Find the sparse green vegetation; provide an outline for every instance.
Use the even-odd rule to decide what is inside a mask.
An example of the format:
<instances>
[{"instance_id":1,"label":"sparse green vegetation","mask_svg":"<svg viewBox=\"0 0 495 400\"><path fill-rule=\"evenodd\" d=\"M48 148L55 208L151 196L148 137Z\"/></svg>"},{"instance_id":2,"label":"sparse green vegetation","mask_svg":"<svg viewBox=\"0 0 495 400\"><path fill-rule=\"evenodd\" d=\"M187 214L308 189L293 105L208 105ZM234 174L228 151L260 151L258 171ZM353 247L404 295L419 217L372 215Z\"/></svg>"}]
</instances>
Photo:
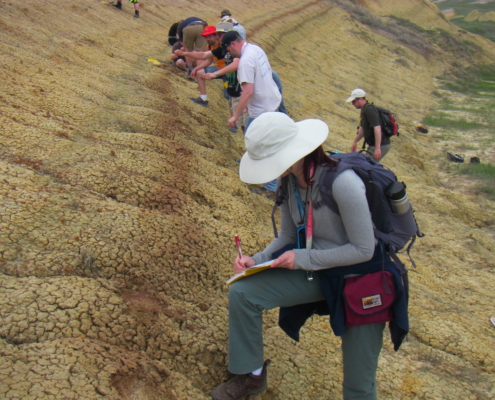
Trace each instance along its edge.
<instances>
[{"instance_id":1,"label":"sparse green vegetation","mask_svg":"<svg viewBox=\"0 0 495 400\"><path fill-rule=\"evenodd\" d=\"M475 53L481 51L481 48L477 45L469 41L460 40L448 32L442 29L439 28L431 30L426 30L425 32L429 39L435 44L439 44L441 48L459 57L466 58L472 57Z\"/></svg>"},{"instance_id":2,"label":"sparse green vegetation","mask_svg":"<svg viewBox=\"0 0 495 400\"><path fill-rule=\"evenodd\" d=\"M482 36L490 40L495 42L495 22L489 21L479 22L481 21L475 21L469 22L465 21L461 18L454 20L450 21L460 28L472 33Z\"/></svg>"},{"instance_id":3,"label":"sparse green vegetation","mask_svg":"<svg viewBox=\"0 0 495 400\"><path fill-rule=\"evenodd\" d=\"M471 163L460 166L460 173L473 176L481 180L482 184L478 188L479 191L486 194L490 196L495 196L495 165L487 163Z\"/></svg>"},{"instance_id":4,"label":"sparse green vegetation","mask_svg":"<svg viewBox=\"0 0 495 400\"><path fill-rule=\"evenodd\" d=\"M447 164L446 169L449 173L456 173L460 175L464 175L475 179L480 182L474 187L479 193L483 193L487 195L491 198L495 198L495 165L488 163L470 163L468 158L466 159L464 164L457 164L451 163Z\"/></svg>"},{"instance_id":5,"label":"sparse green vegetation","mask_svg":"<svg viewBox=\"0 0 495 400\"><path fill-rule=\"evenodd\" d=\"M423 125L442 128L435 138L445 143L445 150L452 153L464 154L466 159L464 164L445 163L445 169L450 173L471 176L481 182L474 189L491 197L495 197L495 166L490 162L479 163L469 163L470 157L476 155L483 161L485 150L493 148L495 144L495 133L489 128L495 125L495 116L492 110L495 108L495 65L475 65L468 68L457 68L448 76L439 78L443 90L434 93L439 99L439 104L437 110L423 120ZM453 95L452 91L463 95ZM469 134L469 141L465 136Z\"/></svg>"},{"instance_id":6,"label":"sparse green vegetation","mask_svg":"<svg viewBox=\"0 0 495 400\"><path fill-rule=\"evenodd\" d=\"M468 143L463 143L458 146L459 149L464 151L471 150L478 150L480 149L479 146L470 144Z\"/></svg>"},{"instance_id":7,"label":"sparse green vegetation","mask_svg":"<svg viewBox=\"0 0 495 400\"><path fill-rule=\"evenodd\" d=\"M410 64L409 63L406 59L401 57L396 60L396 63L401 65L407 68L410 68Z\"/></svg>"},{"instance_id":8,"label":"sparse green vegetation","mask_svg":"<svg viewBox=\"0 0 495 400\"><path fill-rule=\"evenodd\" d=\"M461 171L462 173L467 174L474 175L482 179L487 179L491 181L495 184L495 165L484 163L470 163L462 166Z\"/></svg>"},{"instance_id":9,"label":"sparse green vegetation","mask_svg":"<svg viewBox=\"0 0 495 400\"><path fill-rule=\"evenodd\" d=\"M460 2L457 0L448 0L437 5L442 9L454 8L458 17L450 20L450 22L462 29L484 37L495 42L495 22L487 21L479 22L481 21L464 21L464 17L474 10L476 10L483 14L490 11L495 11L495 2L479 3L473 1L465 2Z\"/></svg>"},{"instance_id":10,"label":"sparse green vegetation","mask_svg":"<svg viewBox=\"0 0 495 400\"><path fill-rule=\"evenodd\" d=\"M443 82L443 88L449 90L465 94L475 95L484 94L482 92L495 93L495 64L489 65L476 65L465 68L458 68L452 71L451 76L442 78L439 79Z\"/></svg>"},{"instance_id":11,"label":"sparse green vegetation","mask_svg":"<svg viewBox=\"0 0 495 400\"><path fill-rule=\"evenodd\" d=\"M471 42L460 40L446 31L438 28L432 29L425 29L408 20L392 16L381 18L372 14L362 7L354 0L329 0L341 7L361 23L376 30L384 32L398 42L406 46L414 48L426 56L436 53L438 48L442 49L453 54L459 59L470 59L474 53L480 50L479 46Z\"/></svg>"},{"instance_id":12,"label":"sparse green vegetation","mask_svg":"<svg viewBox=\"0 0 495 400\"><path fill-rule=\"evenodd\" d=\"M468 121L464 118L455 119L450 115L444 113L438 112L430 116L425 117L423 120L423 124L429 126L439 127L449 129L467 130L474 129L478 129L484 126L480 123Z\"/></svg>"}]
</instances>

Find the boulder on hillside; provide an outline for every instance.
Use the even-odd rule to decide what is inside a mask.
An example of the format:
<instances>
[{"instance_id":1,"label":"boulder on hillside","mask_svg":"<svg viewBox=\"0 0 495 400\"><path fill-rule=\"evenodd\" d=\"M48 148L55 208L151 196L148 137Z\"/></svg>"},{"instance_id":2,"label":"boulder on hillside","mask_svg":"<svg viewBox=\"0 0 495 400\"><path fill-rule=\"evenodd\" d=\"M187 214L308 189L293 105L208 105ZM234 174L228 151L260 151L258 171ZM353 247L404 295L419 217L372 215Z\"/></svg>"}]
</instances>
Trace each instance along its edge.
<instances>
[{"instance_id":1,"label":"boulder on hillside","mask_svg":"<svg viewBox=\"0 0 495 400\"><path fill-rule=\"evenodd\" d=\"M472 22L477 20L482 14L478 11L476 10L472 10L464 19L464 21L468 22Z\"/></svg>"},{"instance_id":2,"label":"boulder on hillside","mask_svg":"<svg viewBox=\"0 0 495 400\"><path fill-rule=\"evenodd\" d=\"M478 18L479 21L481 22L485 22L490 21L495 22L495 11L491 11L486 13L485 13Z\"/></svg>"},{"instance_id":3,"label":"boulder on hillside","mask_svg":"<svg viewBox=\"0 0 495 400\"><path fill-rule=\"evenodd\" d=\"M453 8L446 8L441 10L442 14L444 15L447 20L453 19L456 15L456 10Z\"/></svg>"}]
</instances>

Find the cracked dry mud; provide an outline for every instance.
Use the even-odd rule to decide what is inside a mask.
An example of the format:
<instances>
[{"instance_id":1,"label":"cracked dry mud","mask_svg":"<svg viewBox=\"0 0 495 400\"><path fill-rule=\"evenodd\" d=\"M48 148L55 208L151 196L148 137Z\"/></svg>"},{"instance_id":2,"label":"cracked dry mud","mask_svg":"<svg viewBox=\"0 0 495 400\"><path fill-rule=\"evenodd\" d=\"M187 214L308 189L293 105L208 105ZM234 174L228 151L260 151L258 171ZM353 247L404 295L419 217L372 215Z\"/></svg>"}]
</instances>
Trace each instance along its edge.
<instances>
[{"instance_id":1,"label":"cracked dry mud","mask_svg":"<svg viewBox=\"0 0 495 400\"><path fill-rule=\"evenodd\" d=\"M226 378L228 288L223 283L231 274L234 233L241 236L245 253L250 254L263 248L272 236L269 218L272 202L239 180L236 160L244 151L242 135L229 133L226 124L228 113L219 82L208 82L209 108L198 107L188 99L198 94L195 85L167 63L157 68L146 60L149 55L165 61L171 48L165 43L169 26L181 18L198 14L198 5L150 0L141 2L141 19L132 19L132 6L125 2L121 12L94 0L58 2L28 0L0 5L0 104L0 398L13 399L207 399L211 388ZM232 0L228 6L245 26L250 40L263 46L282 79L287 106L293 119L322 118L332 129L326 148L347 151L359 116L345 101L352 88L363 86L376 103L387 105L401 116L402 131L385 163L405 182L421 228L428 235L412 249L418 268L411 272L411 334L397 354L385 338L378 376L381 399L491 399L495 397L495 330L487 319L495 313L493 302L495 233L494 201L445 183L439 173L444 156L435 139L416 133L413 127L434 103L434 77L448 69L456 57L439 49L429 58L360 23L334 1L270 2ZM340 341L331 332L326 318L313 318L303 329L301 343L291 342L277 326L277 311L265 313L265 355L273 360L268 391L260 399L332 399L341 397L341 370ZM358 2L375 14L400 16L426 28L438 27L477 43L481 49L472 62L494 62L495 50L493 43L462 33L439 16L438 9L419 0ZM205 0L200 16L215 25L221 5ZM409 68L397 63L398 54L409 62Z\"/></svg>"}]
</instances>

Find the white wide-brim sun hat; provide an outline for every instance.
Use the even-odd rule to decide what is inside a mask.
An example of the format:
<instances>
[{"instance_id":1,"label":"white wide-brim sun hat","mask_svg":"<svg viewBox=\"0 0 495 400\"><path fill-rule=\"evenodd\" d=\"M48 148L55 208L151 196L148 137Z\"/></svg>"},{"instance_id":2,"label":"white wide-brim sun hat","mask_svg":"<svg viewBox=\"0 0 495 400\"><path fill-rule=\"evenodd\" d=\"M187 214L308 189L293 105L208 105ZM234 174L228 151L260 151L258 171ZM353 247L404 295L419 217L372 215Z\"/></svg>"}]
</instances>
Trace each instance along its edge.
<instances>
[{"instance_id":1,"label":"white wide-brim sun hat","mask_svg":"<svg viewBox=\"0 0 495 400\"><path fill-rule=\"evenodd\" d=\"M244 183L259 184L272 181L280 176L295 163L312 152L326 140L329 130L326 122L316 119L311 119L295 122L284 113L276 112L267 112L256 118L249 126L245 138L246 152L241 159L240 168L240 178Z\"/></svg>"}]
</instances>

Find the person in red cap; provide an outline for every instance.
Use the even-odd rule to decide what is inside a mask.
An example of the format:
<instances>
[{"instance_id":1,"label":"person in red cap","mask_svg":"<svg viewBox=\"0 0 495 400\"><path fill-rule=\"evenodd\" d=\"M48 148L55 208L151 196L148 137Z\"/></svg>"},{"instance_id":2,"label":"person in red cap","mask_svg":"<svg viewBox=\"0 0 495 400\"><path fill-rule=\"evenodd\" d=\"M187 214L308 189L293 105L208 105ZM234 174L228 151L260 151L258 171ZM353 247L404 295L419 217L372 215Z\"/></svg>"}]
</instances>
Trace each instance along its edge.
<instances>
[{"instance_id":1,"label":"person in red cap","mask_svg":"<svg viewBox=\"0 0 495 400\"><path fill-rule=\"evenodd\" d=\"M208 105L205 74L213 73L225 67L225 61L223 57L216 57L212 52L220 47L222 37L224 33L232 29L232 24L221 22L216 27L212 26L207 26L202 35L206 39L207 45L207 50L203 52L186 52L179 50L174 53L178 56L183 56L198 60L197 66L191 71L190 76L197 79L200 97L196 98L191 98L192 101L202 106L207 107ZM215 65L211 65L214 61Z\"/></svg>"}]
</instances>

